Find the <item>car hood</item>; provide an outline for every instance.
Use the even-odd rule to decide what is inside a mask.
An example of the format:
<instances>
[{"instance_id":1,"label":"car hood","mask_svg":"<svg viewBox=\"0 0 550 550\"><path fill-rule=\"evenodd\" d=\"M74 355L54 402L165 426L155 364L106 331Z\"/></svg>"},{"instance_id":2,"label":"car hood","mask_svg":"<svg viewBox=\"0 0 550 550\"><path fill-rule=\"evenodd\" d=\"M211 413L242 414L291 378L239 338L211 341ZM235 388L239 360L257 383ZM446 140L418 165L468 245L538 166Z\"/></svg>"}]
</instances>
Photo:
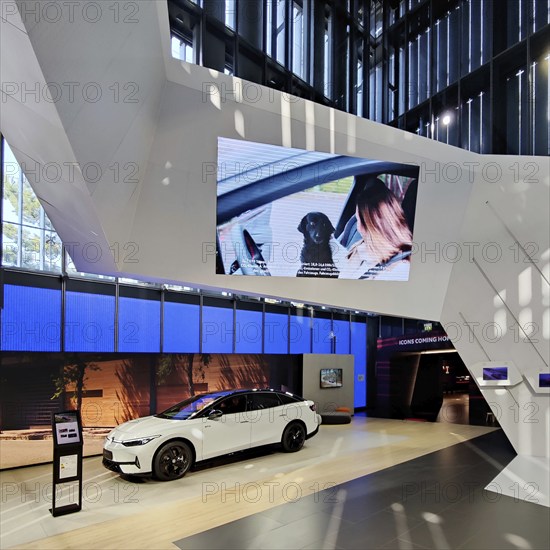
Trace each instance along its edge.
<instances>
[{"instance_id":1,"label":"car hood","mask_svg":"<svg viewBox=\"0 0 550 550\"><path fill-rule=\"evenodd\" d=\"M123 423L110 432L109 437L113 437L118 440L126 440L134 438L150 436L156 435L160 435L166 428L175 423L180 423L184 421L180 420L171 420L160 418L153 416L148 416Z\"/></svg>"}]
</instances>

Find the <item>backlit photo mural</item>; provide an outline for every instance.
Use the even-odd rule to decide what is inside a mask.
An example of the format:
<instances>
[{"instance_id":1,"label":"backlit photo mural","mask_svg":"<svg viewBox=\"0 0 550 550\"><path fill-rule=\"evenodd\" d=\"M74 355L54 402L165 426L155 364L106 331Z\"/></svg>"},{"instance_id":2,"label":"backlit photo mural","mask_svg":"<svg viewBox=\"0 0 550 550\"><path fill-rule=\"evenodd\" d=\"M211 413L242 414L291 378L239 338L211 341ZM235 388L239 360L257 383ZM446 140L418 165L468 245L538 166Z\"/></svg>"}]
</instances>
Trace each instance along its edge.
<instances>
[{"instance_id":1,"label":"backlit photo mural","mask_svg":"<svg viewBox=\"0 0 550 550\"><path fill-rule=\"evenodd\" d=\"M0 469L52 461L53 449L51 422L52 414L67 410L80 409L84 434L84 456L101 454L104 438L113 427L128 420L158 413L175 404L196 394L227 389L271 387L300 394L302 387L301 355L292 355L199 353L159 354L138 353L126 354L1 352L0 357Z\"/></svg>"}]
</instances>

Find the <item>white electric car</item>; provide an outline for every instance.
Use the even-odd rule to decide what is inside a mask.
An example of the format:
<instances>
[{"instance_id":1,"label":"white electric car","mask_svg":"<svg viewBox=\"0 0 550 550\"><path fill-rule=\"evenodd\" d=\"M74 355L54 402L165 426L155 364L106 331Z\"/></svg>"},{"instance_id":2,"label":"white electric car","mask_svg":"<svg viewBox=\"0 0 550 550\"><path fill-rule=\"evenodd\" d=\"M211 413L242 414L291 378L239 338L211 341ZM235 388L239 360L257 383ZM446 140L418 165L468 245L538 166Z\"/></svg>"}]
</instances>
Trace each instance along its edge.
<instances>
[{"instance_id":1,"label":"white electric car","mask_svg":"<svg viewBox=\"0 0 550 550\"><path fill-rule=\"evenodd\" d=\"M125 422L110 432L104 444L103 463L106 468L127 475L153 474L157 479L165 481L182 478L194 463L215 457L260 446L279 443L285 452L295 452L301 449L305 440L316 435L322 418L316 413L314 402L288 393L272 390L234 390L208 393L194 396L156 415Z\"/></svg>"}]
</instances>

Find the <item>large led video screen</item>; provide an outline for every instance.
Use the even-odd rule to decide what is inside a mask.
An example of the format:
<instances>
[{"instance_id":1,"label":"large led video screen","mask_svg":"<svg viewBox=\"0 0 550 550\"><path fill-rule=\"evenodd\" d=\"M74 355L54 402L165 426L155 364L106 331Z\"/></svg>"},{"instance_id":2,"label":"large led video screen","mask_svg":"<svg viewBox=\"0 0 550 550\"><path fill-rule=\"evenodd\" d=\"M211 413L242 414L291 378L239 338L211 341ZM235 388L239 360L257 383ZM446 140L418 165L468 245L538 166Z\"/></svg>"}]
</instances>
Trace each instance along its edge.
<instances>
[{"instance_id":1,"label":"large led video screen","mask_svg":"<svg viewBox=\"0 0 550 550\"><path fill-rule=\"evenodd\" d=\"M218 141L217 176L217 274L408 281L410 271L419 166L298 149L220 137Z\"/></svg>"}]
</instances>

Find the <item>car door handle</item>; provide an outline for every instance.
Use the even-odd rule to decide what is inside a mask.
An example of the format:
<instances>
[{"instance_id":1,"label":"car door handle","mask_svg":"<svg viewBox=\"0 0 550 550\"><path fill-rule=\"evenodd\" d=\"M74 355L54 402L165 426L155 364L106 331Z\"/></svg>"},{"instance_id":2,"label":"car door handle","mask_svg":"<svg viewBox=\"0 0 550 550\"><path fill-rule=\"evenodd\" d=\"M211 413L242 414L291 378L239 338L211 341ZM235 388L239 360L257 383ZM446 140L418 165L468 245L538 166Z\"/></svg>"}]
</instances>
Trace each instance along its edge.
<instances>
[{"instance_id":1,"label":"car door handle","mask_svg":"<svg viewBox=\"0 0 550 550\"><path fill-rule=\"evenodd\" d=\"M239 423L249 423L249 421L242 421Z\"/></svg>"}]
</instances>

